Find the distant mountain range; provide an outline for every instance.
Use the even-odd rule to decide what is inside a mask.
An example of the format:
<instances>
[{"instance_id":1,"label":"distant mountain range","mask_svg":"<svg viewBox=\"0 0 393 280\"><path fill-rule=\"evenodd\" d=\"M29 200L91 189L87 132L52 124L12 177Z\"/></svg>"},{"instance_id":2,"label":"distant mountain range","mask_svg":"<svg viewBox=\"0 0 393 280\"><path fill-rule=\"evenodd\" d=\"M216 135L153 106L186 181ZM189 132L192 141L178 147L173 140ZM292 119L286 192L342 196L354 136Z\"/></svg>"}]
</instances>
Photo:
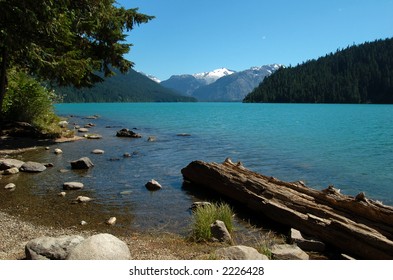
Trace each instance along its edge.
<instances>
[{"instance_id":1,"label":"distant mountain range","mask_svg":"<svg viewBox=\"0 0 393 280\"><path fill-rule=\"evenodd\" d=\"M165 87L172 89L184 95L194 97L199 101L242 101L246 95L250 92L262 82L264 78L279 69L283 65L277 64L272 64L259 67L255 67L242 71L237 72L226 68L217 69L210 72L206 72L194 74L174 75L167 80L161 82L160 84Z\"/></svg>"},{"instance_id":2,"label":"distant mountain range","mask_svg":"<svg viewBox=\"0 0 393 280\"><path fill-rule=\"evenodd\" d=\"M196 99L192 97L182 95L171 89L164 87L147 76L130 69L127 74L121 74L118 70L113 71L117 74L109 78L106 78L104 82L95 84L93 88L88 88L76 89L72 87L65 87L57 88L56 92L62 99L66 103L105 102L185 102L196 101Z\"/></svg>"}]
</instances>

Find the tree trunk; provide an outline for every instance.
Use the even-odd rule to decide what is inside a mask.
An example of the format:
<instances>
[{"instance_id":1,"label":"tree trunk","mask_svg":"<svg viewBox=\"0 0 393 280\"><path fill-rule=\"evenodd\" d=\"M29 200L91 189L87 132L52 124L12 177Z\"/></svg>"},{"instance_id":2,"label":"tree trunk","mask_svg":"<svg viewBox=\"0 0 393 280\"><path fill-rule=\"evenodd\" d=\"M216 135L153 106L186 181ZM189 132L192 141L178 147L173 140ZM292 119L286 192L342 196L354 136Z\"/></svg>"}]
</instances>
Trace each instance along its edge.
<instances>
[{"instance_id":1,"label":"tree trunk","mask_svg":"<svg viewBox=\"0 0 393 280\"><path fill-rule=\"evenodd\" d=\"M240 164L235 164L227 159L223 164L207 163L200 161L191 162L188 166L182 169L184 179L194 185L210 189L241 203L246 207L277 222L297 229L306 234L317 238L340 249L345 253L364 259L393 259L393 208L368 199L361 193L355 197L343 195L338 190L331 186L324 190L320 191L309 188L301 182L289 183L253 172L245 168Z\"/></svg>"},{"instance_id":2,"label":"tree trunk","mask_svg":"<svg viewBox=\"0 0 393 280\"><path fill-rule=\"evenodd\" d=\"M5 47L3 47L1 51L1 56L0 75L0 121L1 121L3 117L2 114L3 103L6 92L7 82L7 71L8 55L7 48Z\"/></svg>"}]
</instances>

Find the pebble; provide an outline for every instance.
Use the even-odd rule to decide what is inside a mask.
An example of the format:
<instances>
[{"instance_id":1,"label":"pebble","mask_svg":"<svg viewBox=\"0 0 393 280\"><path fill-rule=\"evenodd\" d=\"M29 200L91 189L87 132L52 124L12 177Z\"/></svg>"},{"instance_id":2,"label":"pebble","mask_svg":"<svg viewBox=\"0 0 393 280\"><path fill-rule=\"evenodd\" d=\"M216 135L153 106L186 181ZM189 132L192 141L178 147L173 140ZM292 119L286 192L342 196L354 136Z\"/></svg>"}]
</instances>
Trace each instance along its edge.
<instances>
[{"instance_id":1,"label":"pebble","mask_svg":"<svg viewBox=\"0 0 393 280\"><path fill-rule=\"evenodd\" d=\"M83 226L87 224L87 222L83 220L80 222L80 226L81 225Z\"/></svg>"},{"instance_id":2,"label":"pebble","mask_svg":"<svg viewBox=\"0 0 393 280\"><path fill-rule=\"evenodd\" d=\"M116 217L112 217L110 218L105 222L109 225L114 225L116 222Z\"/></svg>"},{"instance_id":3,"label":"pebble","mask_svg":"<svg viewBox=\"0 0 393 280\"><path fill-rule=\"evenodd\" d=\"M16 185L14 183L10 183L8 184L3 188L5 189L12 190L16 188Z\"/></svg>"},{"instance_id":4,"label":"pebble","mask_svg":"<svg viewBox=\"0 0 393 280\"><path fill-rule=\"evenodd\" d=\"M90 153L95 154L104 154L104 150L99 149L95 149Z\"/></svg>"},{"instance_id":5,"label":"pebble","mask_svg":"<svg viewBox=\"0 0 393 280\"><path fill-rule=\"evenodd\" d=\"M82 203L88 202L92 200L90 197L84 196L78 196L76 199L77 202Z\"/></svg>"},{"instance_id":6,"label":"pebble","mask_svg":"<svg viewBox=\"0 0 393 280\"><path fill-rule=\"evenodd\" d=\"M63 191L63 192L58 193L58 196L65 197L66 196L66 192Z\"/></svg>"}]
</instances>

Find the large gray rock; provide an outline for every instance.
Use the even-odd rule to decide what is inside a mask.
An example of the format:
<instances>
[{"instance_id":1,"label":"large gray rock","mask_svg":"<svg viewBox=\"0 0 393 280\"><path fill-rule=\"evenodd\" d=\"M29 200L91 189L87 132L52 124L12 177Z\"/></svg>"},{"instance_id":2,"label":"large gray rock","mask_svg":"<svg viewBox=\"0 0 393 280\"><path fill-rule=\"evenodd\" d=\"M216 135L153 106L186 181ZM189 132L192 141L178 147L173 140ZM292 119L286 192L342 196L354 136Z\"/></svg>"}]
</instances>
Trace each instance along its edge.
<instances>
[{"instance_id":1,"label":"large gray rock","mask_svg":"<svg viewBox=\"0 0 393 280\"><path fill-rule=\"evenodd\" d=\"M25 246L25 253L27 259L36 260L65 260L70 250L84 240L83 236L75 235L71 236L49 237L43 237L37 238L28 242Z\"/></svg>"},{"instance_id":2,"label":"large gray rock","mask_svg":"<svg viewBox=\"0 0 393 280\"><path fill-rule=\"evenodd\" d=\"M91 160L87 157L83 157L79 159L71 162L71 168L74 169L88 169L94 166L94 165Z\"/></svg>"},{"instance_id":3,"label":"large gray rock","mask_svg":"<svg viewBox=\"0 0 393 280\"><path fill-rule=\"evenodd\" d=\"M92 236L86 239L82 242L76 246L72 248L67 257L68 260L129 260L131 256L128 246L122 241L116 237L110 234L103 233Z\"/></svg>"},{"instance_id":4,"label":"large gray rock","mask_svg":"<svg viewBox=\"0 0 393 280\"><path fill-rule=\"evenodd\" d=\"M268 260L268 257L262 254L261 254L255 249L254 248L241 245L237 245L239 246L233 246L225 248L221 248L215 251L216 256L220 259L227 260Z\"/></svg>"},{"instance_id":5,"label":"large gray rock","mask_svg":"<svg viewBox=\"0 0 393 280\"><path fill-rule=\"evenodd\" d=\"M40 163L29 161L27 162L26 162L20 167L20 171L27 172L33 172L31 173L41 172L45 170L47 170L46 169L45 165Z\"/></svg>"},{"instance_id":6,"label":"large gray rock","mask_svg":"<svg viewBox=\"0 0 393 280\"><path fill-rule=\"evenodd\" d=\"M296 245L282 244L278 245L274 245L271 249L273 259L282 260L308 260L310 256L306 253Z\"/></svg>"},{"instance_id":7,"label":"large gray rock","mask_svg":"<svg viewBox=\"0 0 393 280\"><path fill-rule=\"evenodd\" d=\"M211 223L210 228L213 240L217 240L220 242L226 242L232 244L232 239L230 234L224 222L219 220L216 220L212 225Z\"/></svg>"},{"instance_id":8,"label":"large gray rock","mask_svg":"<svg viewBox=\"0 0 393 280\"><path fill-rule=\"evenodd\" d=\"M19 169L24 163L23 161L15 159L0 159L0 170L5 170L16 167L17 168Z\"/></svg>"},{"instance_id":9,"label":"large gray rock","mask_svg":"<svg viewBox=\"0 0 393 280\"><path fill-rule=\"evenodd\" d=\"M305 238L300 231L297 230L292 228L291 231L291 242L295 244L300 248L303 250L308 251L319 252L323 252L325 249L325 245L323 242L309 238Z\"/></svg>"}]
</instances>

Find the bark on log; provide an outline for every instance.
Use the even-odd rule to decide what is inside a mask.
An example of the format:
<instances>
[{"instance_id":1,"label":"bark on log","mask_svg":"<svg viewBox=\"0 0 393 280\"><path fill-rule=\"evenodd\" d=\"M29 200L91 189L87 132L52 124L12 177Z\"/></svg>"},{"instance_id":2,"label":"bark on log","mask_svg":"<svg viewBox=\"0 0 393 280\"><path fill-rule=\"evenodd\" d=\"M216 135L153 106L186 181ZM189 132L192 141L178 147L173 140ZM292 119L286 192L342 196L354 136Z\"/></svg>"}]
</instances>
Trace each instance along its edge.
<instances>
[{"instance_id":1,"label":"bark on log","mask_svg":"<svg viewBox=\"0 0 393 280\"><path fill-rule=\"evenodd\" d=\"M344 252L365 259L393 259L393 207L368 199L361 193L355 197L340 194L339 190L331 186L324 190L320 191L307 187L301 182L286 182L251 171L243 167L240 163L235 164L228 159L222 164L197 161L192 162L181 171L185 180L195 185L213 190L223 195L242 203L246 207L277 222L297 229L304 233L317 238L340 249Z\"/></svg>"}]
</instances>

